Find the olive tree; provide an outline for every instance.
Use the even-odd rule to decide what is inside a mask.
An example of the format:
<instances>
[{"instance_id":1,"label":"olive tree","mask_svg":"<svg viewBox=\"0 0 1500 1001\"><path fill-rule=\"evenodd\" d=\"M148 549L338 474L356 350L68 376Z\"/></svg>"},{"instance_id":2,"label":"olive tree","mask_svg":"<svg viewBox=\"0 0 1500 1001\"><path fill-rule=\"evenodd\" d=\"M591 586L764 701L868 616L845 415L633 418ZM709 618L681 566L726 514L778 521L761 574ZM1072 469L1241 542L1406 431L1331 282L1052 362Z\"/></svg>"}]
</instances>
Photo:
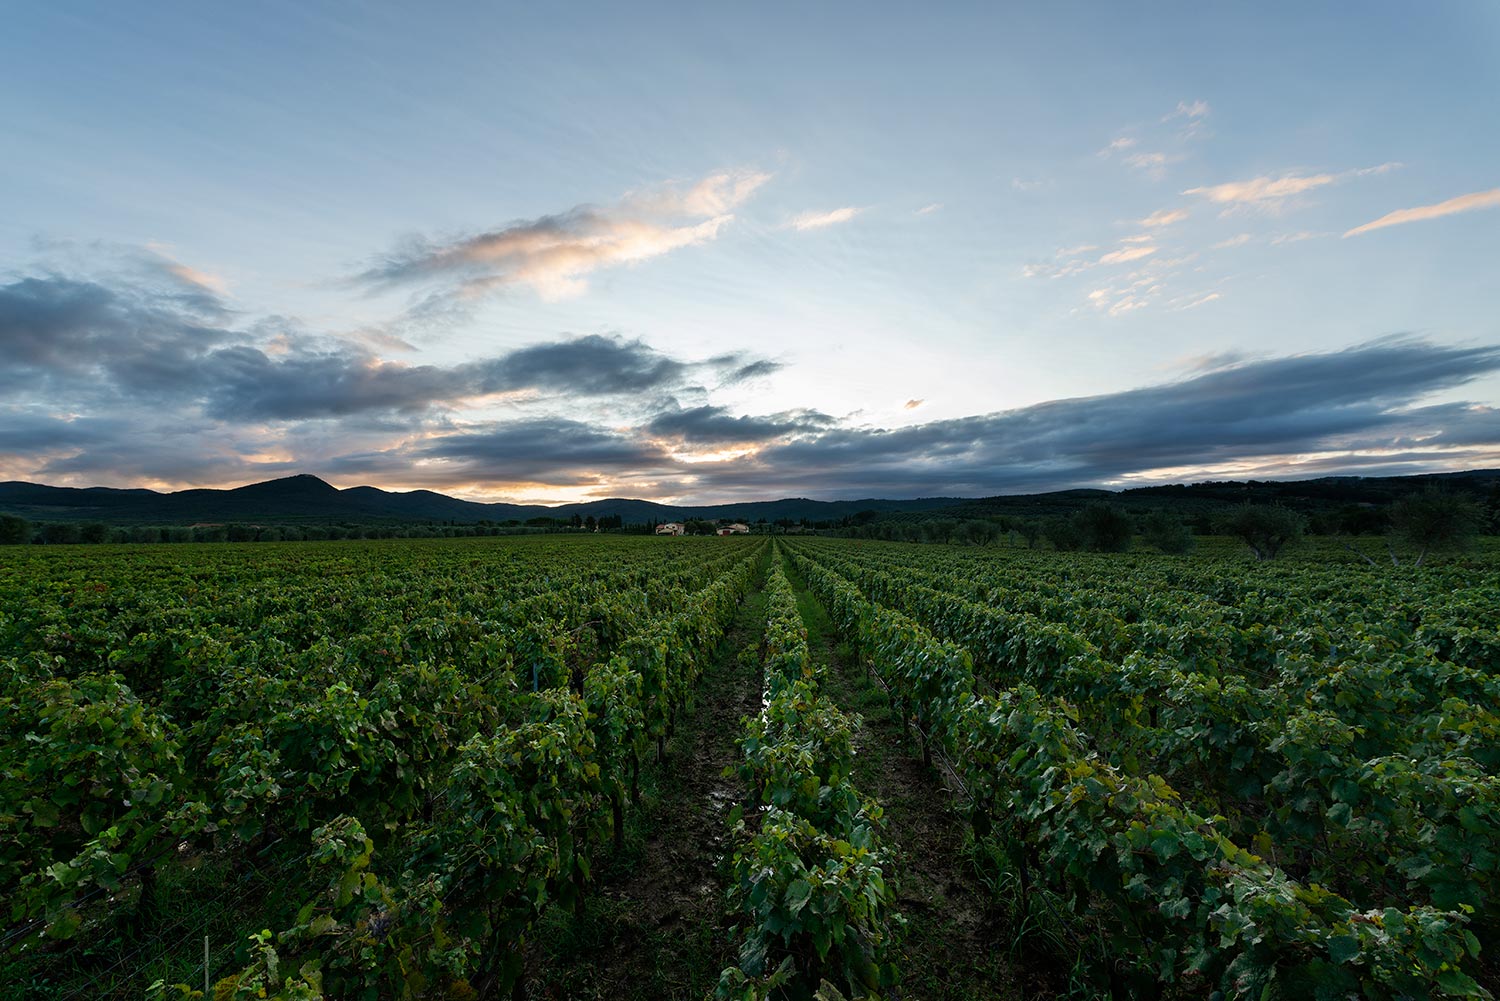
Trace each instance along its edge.
<instances>
[{"instance_id":1,"label":"olive tree","mask_svg":"<svg viewBox=\"0 0 1500 1001\"><path fill-rule=\"evenodd\" d=\"M1306 518L1299 513L1280 505L1256 505L1247 502L1220 519L1220 530L1245 542L1258 561L1274 559L1284 546L1299 539L1306 530Z\"/></svg>"},{"instance_id":2,"label":"olive tree","mask_svg":"<svg viewBox=\"0 0 1500 1001\"><path fill-rule=\"evenodd\" d=\"M32 525L25 519L15 515L0 515L0 544L23 544L30 541L32 533Z\"/></svg>"},{"instance_id":3,"label":"olive tree","mask_svg":"<svg viewBox=\"0 0 1500 1001\"><path fill-rule=\"evenodd\" d=\"M1194 546L1195 541L1191 528L1175 515L1165 510L1156 510L1147 515L1142 521L1141 534L1144 542L1164 553L1178 555L1189 552Z\"/></svg>"},{"instance_id":4,"label":"olive tree","mask_svg":"<svg viewBox=\"0 0 1500 1001\"><path fill-rule=\"evenodd\" d=\"M1122 552L1129 549L1133 533L1133 527L1129 516L1113 505L1101 502L1095 502L1089 504L1073 516L1086 549L1097 552Z\"/></svg>"},{"instance_id":5,"label":"olive tree","mask_svg":"<svg viewBox=\"0 0 1500 1001\"><path fill-rule=\"evenodd\" d=\"M1393 537L1419 552L1413 564L1419 567L1430 552L1462 550L1468 548L1479 534L1482 519L1480 505L1467 495L1432 488L1402 498L1393 505L1390 513ZM1399 564L1393 546L1390 550L1393 563Z\"/></svg>"}]
</instances>

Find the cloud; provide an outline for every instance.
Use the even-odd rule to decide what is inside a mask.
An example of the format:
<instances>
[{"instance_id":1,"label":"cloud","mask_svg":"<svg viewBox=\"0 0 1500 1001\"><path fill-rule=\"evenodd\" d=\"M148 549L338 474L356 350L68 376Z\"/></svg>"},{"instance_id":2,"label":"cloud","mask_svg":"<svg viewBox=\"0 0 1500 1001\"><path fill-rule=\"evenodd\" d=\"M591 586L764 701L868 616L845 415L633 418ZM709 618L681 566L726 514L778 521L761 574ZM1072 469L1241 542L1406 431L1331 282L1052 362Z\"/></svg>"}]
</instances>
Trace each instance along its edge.
<instances>
[{"instance_id":1,"label":"cloud","mask_svg":"<svg viewBox=\"0 0 1500 1001\"><path fill-rule=\"evenodd\" d=\"M97 283L56 276L22 278L0 288L0 353L7 361L0 373L0 385L28 386L33 392L65 379L92 381L101 368L125 388L140 391L167 390L187 376L193 358L225 345L231 338L226 331L202 321L189 303L170 292L158 295L131 289L118 291Z\"/></svg>"},{"instance_id":2,"label":"cloud","mask_svg":"<svg viewBox=\"0 0 1500 1001\"><path fill-rule=\"evenodd\" d=\"M1454 214L1489 208L1500 207L1500 188L1462 195L1432 205L1396 210L1369 222L1349 230L1343 234L1345 238L1385 227L1432 219Z\"/></svg>"},{"instance_id":3,"label":"cloud","mask_svg":"<svg viewBox=\"0 0 1500 1001\"><path fill-rule=\"evenodd\" d=\"M371 264L354 281L375 289L409 285L436 285L435 303L470 300L501 287L524 284L549 300L584 292L588 275L600 269L642 262L678 249L710 242L735 218L732 212L768 180L771 175L751 170L718 172L684 189L673 184L629 194L613 207L578 206L562 213L517 222L477 234L442 240L412 237Z\"/></svg>"},{"instance_id":4,"label":"cloud","mask_svg":"<svg viewBox=\"0 0 1500 1001\"><path fill-rule=\"evenodd\" d=\"M1165 123L1177 118L1184 117L1190 119L1200 119L1208 116L1211 110L1208 102L1201 100L1196 100L1192 102L1179 101L1174 111L1163 117L1162 122Z\"/></svg>"},{"instance_id":5,"label":"cloud","mask_svg":"<svg viewBox=\"0 0 1500 1001\"><path fill-rule=\"evenodd\" d=\"M1253 238L1251 234L1247 233L1241 233L1210 245L1212 249L1228 249L1242 246L1250 242Z\"/></svg>"},{"instance_id":6,"label":"cloud","mask_svg":"<svg viewBox=\"0 0 1500 1001\"><path fill-rule=\"evenodd\" d=\"M185 311L176 296L56 276L26 278L0 287L0 353L10 362L0 372L0 386L39 399L67 399L77 404L109 405L122 399L152 397L162 406L187 407L215 420L292 421L377 413L409 414L458 407L474 397L523 393L572 397L628 397L679 390L705 378L727 385L773 374L781 364L737 351L696 363L667 356L642 341L594 334L523 346L498 355L448 366L406 364L382 358L364 343L308 334L284 323L247 331L204 323Z\"/></svg>"},{"instance_id":7,"label":"cloud","mask_svg":"<svg viewBox=\"0 0 1500 1001\"><path fill-rule=\"evenodd\" d=\"M643 426L649 435L676 439L693 444L740 444L757 443L826 429L837 423L833 417L813 410L793 410L765 416L733 416L723 407L707 405L659 414Z\"/></svg>"},{"instance_id":8,"label":"cloud","mask_svg":"<svg viewBox=\"0 0 1500 1001\"><path fill-rule=\"evenodd\" d=\"M914 410L920 407L925 403L924 399L913 398L906 401L902 408L906 410Z\"/></svg>"},{"instance_id":9,"label":"cloud","mask_svg":"<svg viewBox=\"0 0 1500 1001\"><path fill-rule=\"evenodd\" d=\"M803 231L820 229L850 221L864 210L858 207L849 206L823 212L810 211L802 213L794 217L786 224L787 228Z\"/></svg>"},{"instance_id":10,"label":"cloud","mask_svg":"<svg viewBox=\"0 0 1500 1001\"><path fill-rule=\"evenodd\" d=\"M1098 263L1103 264L1115 264L1128 262L1141 259L1156 253L1158 248L1154 246L1133 246L1116 250L1105 254L1099 258Z\"/></svg>"},{"instance_id":11,"label":"cloud","mask_svg":"<svg viewBox=\"0 0 1500 1001\"><path fill-rule=\"evenodd\" d=\"M1140 224L1149 228L1157 228L1173 224L1189 217L1189 212L1185 209L1178 208L1174 209L1161 209L1140 220Z\"/></svg>"},{"instance_id":12,"label":"cloud","mask_svg":"<svg viewBox=\"0 0 1500 1001\"><path fill-rule=\"evenodd\" d=\"M1300 231L1291 233L1281 234L1272 238L1269 242L1273 245L1280 245L1299 242L1328 236L1333 234L1306 231Z\"/></svg>"},{"instance_id":13,"label":"cloud","mask_svg":"<svg viewBox=\"0 0 1500 1001\"><path fill-rule=\"evenodd\" d=\"M934 202L916 210L915 215L928 215L937 212L943 208L944 204L940 202Z\"/></svg>"},{"instance_id":14,"label":"cloud","mask_svg":"<svg viewBox=\"0 0 1500 1001\"><path fill-rule=\"evenodd\" d=\"M1131 166L1145 170L1158 170L1166 165L1169 161L1168 154L1161 152L1144 152L1125 156L1124 161Z\"/></svg>"},{"instance_id":15,"label":"cloud","mask_svg":"<svg viewBox=\"0 0 1500 1001\"><path fill-rule=\"evenodd\" d=\"M892 428L859 425L806 407L761 414L731 409L703 388L772 374L778 364L738 350L699 360L671 356L638 339L601 335L556 338L453 364L408 364L381 357L370 346L311 333L286 320L245 326L210 322L186 306L167 280L120 285L59 275L39 275L0 286L0 474L20 479L161 486L224 484L302 471L385 485L547 496L549 491L719 500L733 497L974 495L1096 484L1239 475L1285 476L1362 469L1411 472L1471 465L1500 454L1500 410L1454 399L1459 388L1500 372L1500 345L1449 346L1409 337L1386 338L1338 351L1256 359L1220 354L1163 383L1113 393ZM1170 299L1155 261L1089 294L1099 312L1119 316L1155 303L1186 310L1217 300L1216 289Z\"/></svg>"},{"instance_id":16,"label":"cloud","mask_svg":"<svg viewBox=\"0 0 1500 1001\"><path fill-rule=\"evenodd\" d=\"M685 189L675 183L628 194L623 203L627 210L651 215L697 217L714 217L730 212L747 200L761 187L771 179L771 174L749 169L713 173Z\"/></svg>"},{"instance_id":17,"label":"cloud","mask_svg":"<svg viewBox=\"0 0 1500 1001\"><path fill-rule=\"evenodd\" d=\"M761 359L740 363L744 356L736 354L722 357L730 368L722 377L724 384L735 384L771 375L783 368L781 363L766 359Z\"/></svg>"},{"instance_id":18,"label":"cloud","mask_svg":"<svg viewBox=\"0 0 1500 1001\"><path fill-rule=\"evenodd\" d=\"M185 285L193 289L202 291L221 298L227 295L227 286L224 280L218 276L195 269L182 263L173 261L166 264L166 270Z\"/></svg>"},{"instance_id":19,"label":"cloud","mask_svg":"<svg viewBox=\"0 0 1500 1001\"><path fill-rule=\"evenodd\" d=\"M1264 204L1279 203L1288 198L1337 181L1340 175L1326 173L1306 176L1290 174L1278 178L1260 177L1248 180L1187 189L1183 193L1187 195L1199 195L1213 202L1223 204Z\"/></svg>"},{"instance_id":20,"label":"cloud","mask_svg":"<svg viewBox=\"0 0 1500 1001\"><path fill-rule=\"evenodd\" d=\"M1145 171L1156 177L1161 175L1166 164L1173 162L1181 157L1158 151L1147 151L1129 152L1139 147L1139 140L1133 137L1124 136L1117 138L1101 149L1095 155L1107 159L1119 155L1121 160L1129 166Z\"/></svg>"},{"instance_id":21,"label":"cloud","mask_svg":"<svg viewBox=\"0 0 1500 1001\"><path fill-rule=\"evenodd\" d=\"M1222 298L1221 293L1217 292L1210 292L1199 296L1193 297L1179 305L1171 307L1177 311L1182 311L1193 309L1219 299Z\"/></svg>"},{"instance_id":22,"label":"cloud","mask_svg":"<svg viewBox=\"0 0 1500 1001\"><path fill-rule=\"evenodd\" d=\"M1058 250L1054 256L1059 263L1028 263L1022 267L1022 277L1031 278L1044 276L1054 278L1070 277L1101 265L1120 264L1142 259L1157 253L1159 247L1141 245L1154 238L1148 235L1123 237L1121 242L1127 245L1106 253L1094 260L1085 259L1079 255L1098 249L1097 245L1085 244Z\"/></svg>"},{"instance_id":23,"label":"cloud","mask_svg":"<svg viewBox=\"0 0 1500 1001\"><path fill-rule=\"evenodd\" d=\"M1459 348L1399 338L1372 342L1342 351L1230 363L1172 383L1094 397L1054 401L1020 409L895 429L837 428L817 436L766 448L716 473L712 484L721 491L741 486L768 496L763 484L777 482L775 493L805 492L817 496L977 494L1107 483L1185 466L1207 471L1252 461L1272 475L1293 476L1303 472L1300 456L1334 451L1353 464L1377 461L1407 472L1463 463L1466 448L1500 446L1500 413L1468 404L1415 405L1423 396L1462 385L1500 368L1500 347ZM1427 442L1420 452L1402 453L1418 440Z\"/></svg>"},{"instance_id":24,"label":"cloud","mask_svg":"<svg viewBox=\"0 0 1500 1001\"><path fill-rule=\"evenodd\" d=\"M1288 200L1305 193L1353 177L1381 174L1399 168L1402 164L1392 162L1338 173L1321 173L1308 175L1288 173L1276 178L1265 176L1245 180L1187 189L1182 194L1200 196L1214 203L1225 205L1230 208L1251 207L1274 212L1283 207Z\"/></svg>"}]
</instances>

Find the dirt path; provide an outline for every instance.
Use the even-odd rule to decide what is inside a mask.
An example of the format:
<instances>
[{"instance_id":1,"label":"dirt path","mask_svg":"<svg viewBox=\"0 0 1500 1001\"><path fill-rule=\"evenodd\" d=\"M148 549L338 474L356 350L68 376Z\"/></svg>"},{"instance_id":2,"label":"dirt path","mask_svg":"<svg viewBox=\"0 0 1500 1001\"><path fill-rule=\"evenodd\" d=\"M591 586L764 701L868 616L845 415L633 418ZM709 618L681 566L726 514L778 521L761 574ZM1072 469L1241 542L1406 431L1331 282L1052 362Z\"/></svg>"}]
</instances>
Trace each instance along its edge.
<instances>
[{"instance_id":1,"label":"dirt path","mask_svg":"<svg viewBox=\"0 0 1500 1001\"><path fill-rule=\"evenodd\" d=\"M1039 998L1055 996L1057 985L1028 971L1009 954L1013 936L991 906L990 893L977 876L966 835L967 824L938 774L923 765L915 739L909 739L878 684L870 679L837 632L826 611L788 561L785 568L797 592L814 661L828 665L823 681L824 689L846 712L859 713L865 724L856 738L857 758L854 778L857 788L883 805L886 821L885 836L898 850L899 909L908 922L898 962L904 982L889 997L926 1001Z\"/></svg>"},{"instance_id":2,"label":"dirt path","mask_svg":"<svg viewBox=\"0 0 1500 1001\"><path fill-rule=\"evenodd\" d=\"M663 764L642 770L642 806L629 815L625 850L601 872L598 892L591 897L581 922L556 908L537 931L528 961L531 998L586 999L702 999L733 958L728 942L724 889L719 867L725 839L727 813L743 794L737 778L722 776L726 767L738 763L742 717L759 711L762 687L758 656L742 662L739 653L747 647L759 648L765 624L764 598L757 581L700 684L692 713L680 720Z\"/></svg>"}]
</instances>

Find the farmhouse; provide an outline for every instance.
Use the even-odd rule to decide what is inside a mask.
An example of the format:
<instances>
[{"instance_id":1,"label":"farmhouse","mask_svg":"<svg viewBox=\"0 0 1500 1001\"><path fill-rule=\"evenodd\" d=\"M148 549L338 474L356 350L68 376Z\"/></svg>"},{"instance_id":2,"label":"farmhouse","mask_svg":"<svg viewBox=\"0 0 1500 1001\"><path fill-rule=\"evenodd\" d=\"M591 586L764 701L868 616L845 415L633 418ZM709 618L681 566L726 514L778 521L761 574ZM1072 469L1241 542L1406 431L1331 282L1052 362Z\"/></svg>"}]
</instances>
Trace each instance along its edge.
<instances>
[{"instance_id":1,"label":"farmhouse","mask_svg":"<svg viewBox=\"0 0 1500 1001\"><path fill-rule=\"evenodd\" d=\"M684 523L671 522L658 525L655 530L657 535L669 535L680 536L685 534L685 527Z\"/></svg>"},{"instance_id":2,"label":"farmhouse","mask_svg":"<svg viewBox=\"0 0 1500 1001\"><path fill-rule=\"evenodd\" d=\"M724 536L734 534L749 534L750 530L748 525L741 523L734 523L719 527L717 531L717 535Z\"/></svg>"}]
</instances>

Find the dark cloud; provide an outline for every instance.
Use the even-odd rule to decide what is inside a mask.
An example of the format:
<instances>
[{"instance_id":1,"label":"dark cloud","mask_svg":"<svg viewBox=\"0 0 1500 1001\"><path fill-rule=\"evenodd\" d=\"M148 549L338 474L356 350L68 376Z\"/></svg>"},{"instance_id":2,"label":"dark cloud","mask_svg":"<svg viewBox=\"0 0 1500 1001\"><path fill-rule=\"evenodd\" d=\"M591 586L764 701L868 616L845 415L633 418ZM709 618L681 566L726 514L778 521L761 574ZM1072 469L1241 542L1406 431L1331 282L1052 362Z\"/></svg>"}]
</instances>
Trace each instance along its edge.
<instances>
[{"instance_id":1,"label":"dark cloud","mask_svg":"<svg viewBox=\"0 0 1500 1001\"><path fill-rule=\"evenodd\" d=\"M1422 397L1500 369L1500 347L1455 348L1412 339L1387 339L1338 352L1246 362L1197 373L1182 381L1114 394L1050 402L1021 409L890 429L845 427L815 410L740 417L714 405L670 410L648 420L634 435L575 422L530 422L451 432L388 458L392 464L356 466L370 473L397 472L417 458L453 463L452 479L515 478L566 485L636 478L656 484L659 492L702 498L803 495L824 497L978 495L1105 484L1153 470L1234 468L1244 475L1288 477L1351 471L1388 474L1453 466L1458 448L1500 450L1500 410L1460 403L1412 406ZM650 443L665 439L709 449L730 444L761 446L747 455L720 462L686 462Z\"/></svg>"},{"instance_id":2,"label":"dark cloud","mask_svg":"<svg viewBox=\"0 0 1500 1001\"><path fill-rule=\"evenodd\" d=\"M66 419L16 408L0 408L0 455L23 455L31 452L65 448L79 448L111 443L118 437L118 426L112 422L89 418Z\"/></svg>"},{"instance_id":3,"label":"dark cloud","mask_svg":"<svg viewBox=\"0 0 1500 1001\"><path fill-rule=\"evenodd\" d=\"M40 378L93 377L102 372L130 390L158 391L182 376L182 362L229 340L228 333L173 308L175 296L162 303L158 298L59 276L24 278L0 288L0 357L7 359L0 380L13 384L31 383Z\"/></svg>"},{"instance_id":4,"label":"dark cloud","mask_svg":"<svg viewBox=\"0 0 1500 1001\"><path fill-rule=\"evenodd\" d=\"M834 418L813 410L797 410L764 416L733 416L723 407L706 405L693 408L662 413L651 419L644 427L649 434L675 438L691 444L743 444L764 442L793 435L820 431L833 426L836 422Z\"/></svg>"},{"instance_id":5,"label":"dark cloud","mask_svg":"<svg viewBox=\"0 0 1500 1001\"><path fill-rule=\"evenodd\" d=\"M743 415L711 402L703 385L720 387L777 371L778 364L733 351L696 363L664 354L642 341L594 334L530 346L456 365L406 365L380 357L369 342L315 336L282 319L238 329L213 310L213 290L163 263L164 275L125 284L49 275L0 284L0 467L5 476L89 482L231 482L301 470L389 484L466 485L521 482L710 499L737 496L977 495L1111 483L1145 475L1171 479L1224 470L1259 476L1426 470L1500 461L1500 410L1464 402L1426 402L1500 369L1500 346L1446 346L1411 337L1386 338L1343 350L1255 360L1226 355L1200 362L1178 381L1121 392L896 428L858 427L811 409ZM463 421L467 400L507 393L514 420ZM728 445L745 453L722 461L708 458Z\"/></svg>"},{"instance_id":6,"label":"dark cloud","mask_svg":"<svg viewBox=\"0 0 1500 1001\"><path fill-rule=\"evenodd\" d=\"M783 366L779 363L770 360L762 359L743 364L729 372L725 377L725 383L738 383L754 378L769 376L780 370Z\"/></svg>"},{"instance_id":7,"label":"dark cloud","mask_svg":"<svg viewBox=\"0 0 1500 1001\"><path fill-rule=\"evenodd\" d=\"M617 478L651 470L669 470L677 464L660 447L632 435L618 433L573 420L558 418L540 418L462 427L439 437L422 439L387 450L344 456L329 464L330 472L362 475L392 474L409 478L415 468L419 476L435 483L486 481L495 482L529 481L565 486L598 482L603 477Z\"/></svg>"},{"instance_id":8,"label":"dark cloud","mask_svg":"<svg viewBox=\"0 0 1500 1001\"><path fill-rule=\"evenodd\" d=\"M841 428L767 448L724 478L725 486L745 486L770 476L790 488L836 493L874 490L982 493L1103 483L1151 469L1185 467L1200 468L1257 457L1315 452L1387 449L1422 439L1430 445L1500 445L1500 417L1492 409L1461 405L1411 408L1410 403L1500 369L1500 347L1457 348L1394 337L1337 352L1248 362L1210 371L1179 382L1103 396L1055 401L1012 411L929 423L895 430Z\"/></svg>"},{"instance_id":9,"label":"dark cloud","mask_svg":"<svg viewBox=\"0 0 1500 1001\"><path fill-rule=\"evenodd\" d=\"M159 405L195 406L213 420L292 421L384 412L407 413L450 407L468 398L504 392L530 391L570 397L672 392L696 388L689 381L701 374L721 376L758 364L741 353L694 364L663 355L640 340L591 335L523 347L495 357L451 366L411 365L380 359L366 343L306 335L285 322L245 331L205 323L185 311L176 293L151 294L137 287L111 288L98 283L53 276L23 279L0 288L0 350L9 362L0 375L0 385L25 386L78 400L152 395Z\"/></svg>"},{"instance_id":10,"label":"dark cloud","mask_svg":"<svg viewBox=\"0 0 1500 1001\"><path fill-rule=\"evenodd\" d=\"M657 391L681 385L693 367L657 352L639 340L626 341L617 337L587 335L570 340L521 348L497 359L471 367L477 383L489 392L532 388L588 395L603 395Z\"/></svg>"}]
</instances>

